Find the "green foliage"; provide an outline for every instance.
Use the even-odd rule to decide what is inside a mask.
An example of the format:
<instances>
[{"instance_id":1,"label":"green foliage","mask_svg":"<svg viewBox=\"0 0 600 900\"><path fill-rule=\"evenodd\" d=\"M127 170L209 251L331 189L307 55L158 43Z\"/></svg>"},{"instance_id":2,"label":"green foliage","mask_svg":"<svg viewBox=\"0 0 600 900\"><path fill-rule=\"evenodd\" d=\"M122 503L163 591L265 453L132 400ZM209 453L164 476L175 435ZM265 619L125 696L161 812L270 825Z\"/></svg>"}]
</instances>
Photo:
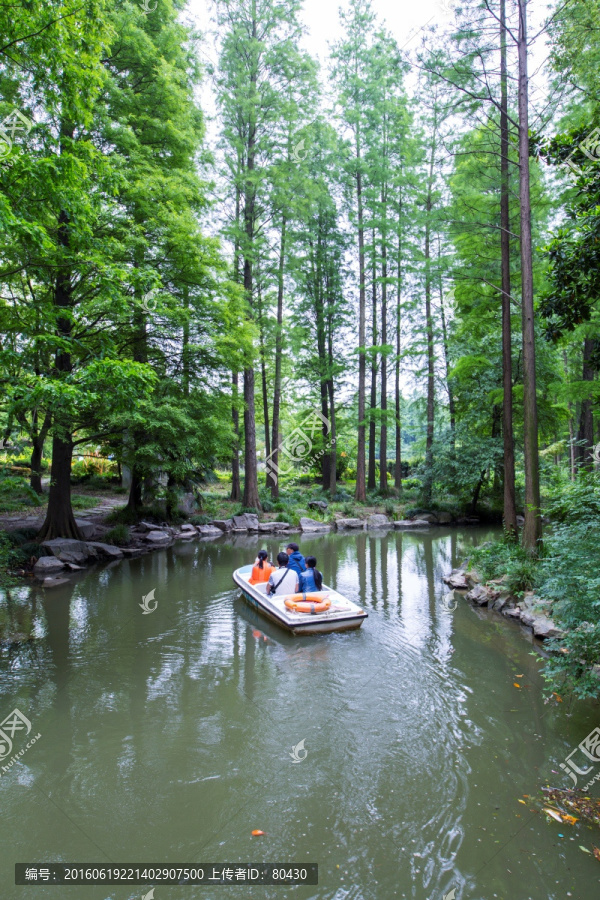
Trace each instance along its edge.
<instances>
[{"instance_id":1,"label":"green foliage","mask_svg":"<svg viewBox=\"0 0 600 900\"><path fill-rule=\"evenodd\" d=\"M195 515L190 518L191 524L197 526L210 524L214 517L207 515Z\"/></svg>"},{"instance_id":2,"label":"green foliage","mask_svg":"<svg viewBox=\"0 0 600 900\"><path fill-rule=\"evenodd\" d=\"M15 511L25 506L39 506L42 501L36 492L32 490L26 480L22 478L8 475L0 475L0 511L5 512Z\"/></svg>"},{"instance_id":3,"label":"green foliage","mask_svg":"<svg viewBox=\"0 0 600 900\"><path fill-rule=\"evenodd\" d=\"M106 543L113 544L117 546L125 546L129 544L131 539L128 526L124 524L118 524L109 530L106 534L104 539Z\"/></svg>"}]
</instances>

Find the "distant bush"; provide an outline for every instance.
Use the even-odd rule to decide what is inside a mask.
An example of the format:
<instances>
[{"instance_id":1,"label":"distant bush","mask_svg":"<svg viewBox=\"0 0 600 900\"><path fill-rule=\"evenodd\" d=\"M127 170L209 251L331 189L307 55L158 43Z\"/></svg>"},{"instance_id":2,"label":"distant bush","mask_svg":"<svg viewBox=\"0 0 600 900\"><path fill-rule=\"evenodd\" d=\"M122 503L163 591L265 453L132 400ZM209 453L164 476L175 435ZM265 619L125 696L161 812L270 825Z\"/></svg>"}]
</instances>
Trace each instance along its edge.
<instances>
[{"instance_id":1,"label":"distant bush","mask_svg":"<svg viewBox=\"0 0 600 900\"><path fill-rule=\"evenodd\" d=\"M195 515L190 518L190 523L194 525L194 526L198 526L210 524L212 520L211 516L203 515Z\"/></svg>"},{"instance_id":2,"label":"distant bush","mask_svg":"<svg viewBox=\"0 0 600 900\"><path fill-rule=\"evenodd\" d=\"M39 506L42 501L38 495L29 485L25 479L8 475L2 475L0 478L0 511L7 512L14 511L23 506Z\"/></svg>"},{"instance_id":3,"label":"distant bush","mask_svg":"<svg viewBox=\"0 0 600 900\"><path fill-rule=\"evenodd\" d=\"M332 502L346 502L352 500L352 496L346 490L342 489L338 489L335 495L331 498Z\"/></svg>"},{"instance_id":4,"label":"distant bush","mask_svg":"<svg viewBox=\"0 0 600 900\"><path fill-rule=\"evenodd\" d=\"M104 539L106 543L113 544L117 546L125 546L129 544L131 540L130 531L126 524L118 524L109 530L106 534Z\"/></svg>"}]
</instances>

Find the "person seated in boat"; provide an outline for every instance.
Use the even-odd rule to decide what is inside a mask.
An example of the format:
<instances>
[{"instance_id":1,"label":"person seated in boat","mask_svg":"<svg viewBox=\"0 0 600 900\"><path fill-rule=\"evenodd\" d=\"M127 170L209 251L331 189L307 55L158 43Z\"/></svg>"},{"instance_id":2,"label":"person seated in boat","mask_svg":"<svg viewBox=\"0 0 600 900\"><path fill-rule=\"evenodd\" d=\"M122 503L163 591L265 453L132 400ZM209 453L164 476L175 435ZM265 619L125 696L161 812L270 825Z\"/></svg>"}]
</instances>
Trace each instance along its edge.
<instances>
[{"instance_id":1,"label":"person seated in boat","mask_svg":"<svg viewBox=\"0 0 600 900\"><path fill-rule=\"evenodd\" d=\"M299 551L299 547L297 543L292 542L287 545L286 552L288 556L288 561L287 563L288 567L298 575L306 571L306 563L303 555Z\"/></svg>"},{"instance_id":2,"label":"person seated in boat","mask_svg":"<svg viewBox=\"0 0 600 900\"><path fill-rule=\"evenodd\" d=\"M288 566L288 553L281 551L277 557L277 562L280 567L270 575L267 585L267 595L287 595L297 593L298 577L297 572Z\"/></svg>"},{"instance_id":3,"label":"person seated in boat","mask_svg":"<svg viewBox=\"0 0 600 900\"><path fill-rule=\"evenodd\" d=\"M322 590L323 578L322 573L316 569L317 561L314 556L307 556L305 560L307 568L306 571L298 575L298 592L302 593L317 592Z\"/></svg>"},{"instance_id":4,"label":"person seated in boat","mask_svg":"<svg viewBox=\"0 0 600 900\"><path fill-rule=\"evenodd\" d=\"M268 582L270 575L277 570L275 568L268 560L268 554L266 550L260 550L258 553L257 559L253 567L251 575L249 579L249 584L257 584L265 582Z\"/></svg>"}]
</instances>

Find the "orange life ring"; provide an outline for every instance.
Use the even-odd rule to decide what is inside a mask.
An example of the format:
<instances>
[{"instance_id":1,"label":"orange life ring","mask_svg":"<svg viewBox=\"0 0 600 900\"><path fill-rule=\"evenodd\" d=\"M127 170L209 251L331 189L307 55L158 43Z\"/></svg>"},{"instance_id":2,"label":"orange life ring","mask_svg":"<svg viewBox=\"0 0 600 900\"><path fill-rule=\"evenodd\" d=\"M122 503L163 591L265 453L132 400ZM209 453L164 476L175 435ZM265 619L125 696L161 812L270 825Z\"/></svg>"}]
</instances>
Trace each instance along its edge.
<instances>
[{"instance_id":1,"label":"orange life ring","mask_svg":"<svg viewBox=\"0 0 600 900\"><path fill-rule=\"evenodd\" d=\"M331 601L328 596L323 597L319 594L311 593L304 594L298 593L286 597L284 603L287 608L295 612L314 614L323 612L329 609L331 605Z\"/></svg>"}]
</instances>

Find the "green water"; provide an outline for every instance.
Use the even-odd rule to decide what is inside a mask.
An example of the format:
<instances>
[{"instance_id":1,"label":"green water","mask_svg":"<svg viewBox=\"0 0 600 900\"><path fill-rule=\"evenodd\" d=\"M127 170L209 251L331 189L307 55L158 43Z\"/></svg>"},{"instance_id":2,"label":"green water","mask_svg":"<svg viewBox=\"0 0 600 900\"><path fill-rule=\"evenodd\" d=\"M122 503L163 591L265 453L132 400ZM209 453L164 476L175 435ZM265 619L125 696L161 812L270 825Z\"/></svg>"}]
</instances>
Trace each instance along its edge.
<instances>
[{"instance_id":1,"label":"green water","mask_svg":"<svg viewBox=\"0 0 600 900\"><path fill-rule=\"evenodd\" d=\"M456 900L599 898L600 863L579 848L600 844L600 834L584 825L558 825L517 801L547 783L570 787L558 765L600 721L597 704L543 703L538 659L517 625L461 603L453 613L444 608L442 575L489 532L436 530L428 534L327 535L302 539L302 550L317 556L326 581L370 612L361 631L294 639L247 608L230 580L233 568L252 560L259 545L276 553L281 542L248 537L213 543L191 543L84 574L74 583L46 592L26 587L11 592L2 609L19 631L32 620L37 645L3 657L0 671L1 719L18 707L41 737L1 778L0 898L141 899L152 886L15 887L14 862L168 863L318 862L318 887L156 886L155 900L238 897L358 900L397 898L440 900L454 888ZM153 588L159 607L145 616L138 605ZM290 751L303 740L307 757L294 764ZM268 834L253 838L253 828Z\"/></svg>"}]
</instances>

